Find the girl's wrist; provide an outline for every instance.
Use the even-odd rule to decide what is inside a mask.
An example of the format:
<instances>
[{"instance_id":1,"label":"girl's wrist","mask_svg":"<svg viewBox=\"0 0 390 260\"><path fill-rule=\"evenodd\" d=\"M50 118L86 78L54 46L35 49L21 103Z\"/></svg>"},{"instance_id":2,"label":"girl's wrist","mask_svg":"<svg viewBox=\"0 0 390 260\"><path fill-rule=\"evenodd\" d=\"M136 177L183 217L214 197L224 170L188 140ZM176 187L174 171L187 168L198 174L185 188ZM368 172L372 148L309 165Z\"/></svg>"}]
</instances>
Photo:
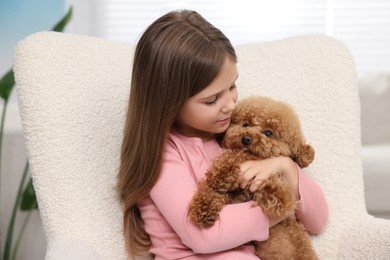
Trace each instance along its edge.
<instances>
[{"instance_id":1,"label":"girl's wrist","mask_svg":"<svg viewBox=\"0 0 390 260\"><path fill-rule=\"evenodd\" d=\"M283 172L285 172L286 177L295 195L297 200L299 200L300 195L299 194L299 188L298 190L299 182L299 172L297 164L289 157L283 157L283 161L282 165Z\"/></svg>"}]
</instances>

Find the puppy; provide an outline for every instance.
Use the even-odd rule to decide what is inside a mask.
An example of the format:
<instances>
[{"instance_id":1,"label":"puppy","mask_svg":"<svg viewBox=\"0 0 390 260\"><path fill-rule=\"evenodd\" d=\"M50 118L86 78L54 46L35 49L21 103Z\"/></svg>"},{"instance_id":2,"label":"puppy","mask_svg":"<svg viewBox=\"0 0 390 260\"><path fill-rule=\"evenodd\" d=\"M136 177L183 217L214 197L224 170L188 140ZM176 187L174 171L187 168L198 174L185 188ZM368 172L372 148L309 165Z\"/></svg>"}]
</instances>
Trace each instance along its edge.
<instances>
[{"instance_id":1,"label":"puppy","mask_svg":"<svg viewBox=\"0 0 390 260\"><path fill-rule=\"evenodd\" d=\"M227 204L235 203L253 200L255 205L259 205L268 217L274 219L285 219L270 229L269 239L267 241L255 242L256 254L262 259L318 259L312 247L310 239L302 224L294 217L297 206L297 201L285 177L283 172L278 172L263 182L257 191L251 192L247 189L240 189L238 183L241 163L248 160L257 160L280 156L287 156L291 158L302 168L307 167L314 159L314 149L306 143L302 132L299 119L292 108L285 103L266 97L255 96L245 99L238 103L236 108L232 115L232 121L221 141L221 145L224 149L223 153L213 163L206 174L206 179L199 183L198 189L189 206L189 216L195 225L205 228L209 228L215 223L222 208Z\"/></svg>"}]
</instances>

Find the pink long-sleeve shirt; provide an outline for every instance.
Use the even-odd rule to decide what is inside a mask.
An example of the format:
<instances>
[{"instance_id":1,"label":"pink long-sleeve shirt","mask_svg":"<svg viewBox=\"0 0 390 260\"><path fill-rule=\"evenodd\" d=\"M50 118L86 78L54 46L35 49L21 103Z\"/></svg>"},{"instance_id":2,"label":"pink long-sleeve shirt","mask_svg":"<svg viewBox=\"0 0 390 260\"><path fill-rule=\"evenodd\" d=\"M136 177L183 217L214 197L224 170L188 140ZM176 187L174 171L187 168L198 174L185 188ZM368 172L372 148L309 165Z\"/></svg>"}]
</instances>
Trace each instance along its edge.
<instances>
[{"instance_id":1,"label":"pink long-sleeve shirt","mask_svg":"<svg viewBox=\"0 0 390 260\"><path fill-rule=\"evenodd\" d=\"M205 173L215 158L222 153L222 149L214 139L204 144L200 138L186 137L172 130L169 136L165 151L161 175L149 195L138 204L145 225L145 229L150 236L152 244L149 252L154 254L156 260L165 259L182 259L191 260L210 259L217 260L258 259L254 254L254 247L247 242L267 240L269 233L269 219L258 206L254 207L252 202L227 205L221 210L219 218L210 229L202 229L194 225L188 217L188 206L197 188L197 183L205 177ZM299 169L299 189L300 199L296 215L304 225L307 230L312 233L319 233L324 229L328 218L328 207L321 189L318 185Z\"/></svg>"}]
</instances>

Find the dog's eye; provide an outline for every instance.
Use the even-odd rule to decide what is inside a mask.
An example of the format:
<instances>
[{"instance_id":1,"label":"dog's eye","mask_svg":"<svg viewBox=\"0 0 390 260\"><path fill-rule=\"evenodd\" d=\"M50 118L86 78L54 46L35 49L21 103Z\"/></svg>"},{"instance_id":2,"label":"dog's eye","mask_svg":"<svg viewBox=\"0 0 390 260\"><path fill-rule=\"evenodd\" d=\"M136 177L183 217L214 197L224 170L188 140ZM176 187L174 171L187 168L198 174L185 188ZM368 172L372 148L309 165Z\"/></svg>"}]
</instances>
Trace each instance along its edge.
<instances>
[{"instance_id":1,"label":"dog's eye","mask_svg":"<svg viewBox=\"0 0 390 260\"><path fill-rule=\"evenodd\" d=\"M245 128L249 127L249 124L248 123L244 123L242 126Z\"/></svg>"},{"instance_id":2,"label":"dog's eye","mask_svg":"<svg viewBox=\"0 0 390 260\"><path fill-rule=\"evenodd\" d=\"M265 135L268 137L273 135L272 131L268 130L264 130L263 133Z\"/></svg>"}]
</instances>

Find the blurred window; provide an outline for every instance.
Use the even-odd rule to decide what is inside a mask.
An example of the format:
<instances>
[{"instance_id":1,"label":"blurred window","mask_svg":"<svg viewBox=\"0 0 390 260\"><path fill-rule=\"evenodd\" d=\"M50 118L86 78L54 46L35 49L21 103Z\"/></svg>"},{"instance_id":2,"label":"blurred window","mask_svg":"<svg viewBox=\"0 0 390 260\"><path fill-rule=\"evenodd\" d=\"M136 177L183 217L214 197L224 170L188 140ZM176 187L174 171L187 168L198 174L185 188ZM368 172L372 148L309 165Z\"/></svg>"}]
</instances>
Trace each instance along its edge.
<instances>
[{"instance_id":1,"label":"blurred window","mask_svg":"<svg viewBox=\"0 0 390 260\"><path fill-rule=\"evenodd\" d=\"M118 41L135 43L147 26L158 17L169 11L177 9L192 9L197 11L226 34L234 45L256 42L268 41L300 34L324 34L338 38L347 44L355 58L358 70L365 72L383 70L390 71L390 0L384 0L248 0L183 0L179 1L159 0L98 0L92 2L94 10L91 22L92 28L92 34L98 37Z\"/></svg>"}]
</instances>

